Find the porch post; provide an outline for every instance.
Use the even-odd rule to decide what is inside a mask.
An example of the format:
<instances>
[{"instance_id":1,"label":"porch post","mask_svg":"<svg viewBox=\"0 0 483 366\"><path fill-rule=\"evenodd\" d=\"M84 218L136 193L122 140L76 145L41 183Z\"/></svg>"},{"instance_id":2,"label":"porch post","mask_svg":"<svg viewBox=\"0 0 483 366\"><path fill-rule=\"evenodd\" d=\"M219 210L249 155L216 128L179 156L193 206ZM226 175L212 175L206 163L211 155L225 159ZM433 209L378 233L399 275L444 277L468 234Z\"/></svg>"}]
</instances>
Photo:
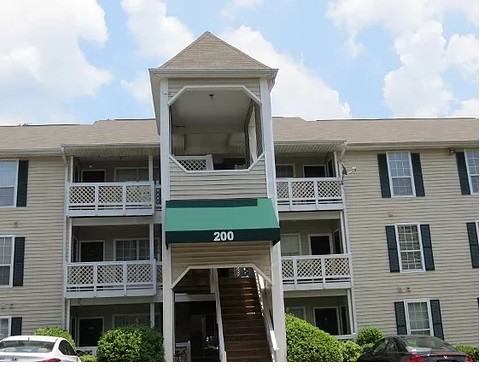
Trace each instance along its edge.
<instances>
[{"instance_id":1,"label":"porch post","mask_svg":"<svg viewBox=\"0 0 483 366\"><path fill-rule=\"evenodd\" d=\"M156 259L155 257L154 242L154 225L155 224L151 223L149 225L149 259L152 261Z\"/></svg>"},{"instance_id":2,"label":"porch post","mask_svg":"<svg viewBox=\"0 0 483 366\"><path fill-rule=\"evenodd\" d=\"M155 302L151 302L150 305L150 326L151 328L155 328Z\"/></svg>"}]
</instances>

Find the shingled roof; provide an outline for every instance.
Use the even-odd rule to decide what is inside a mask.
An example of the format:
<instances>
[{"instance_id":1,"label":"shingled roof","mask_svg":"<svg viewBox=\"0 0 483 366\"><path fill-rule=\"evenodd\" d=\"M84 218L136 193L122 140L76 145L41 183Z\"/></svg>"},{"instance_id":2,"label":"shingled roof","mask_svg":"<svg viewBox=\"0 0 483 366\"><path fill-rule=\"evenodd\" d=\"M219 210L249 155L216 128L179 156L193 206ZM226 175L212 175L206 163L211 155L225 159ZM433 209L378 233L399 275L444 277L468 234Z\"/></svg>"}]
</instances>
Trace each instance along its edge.
<instances>
[{"instance_id":1,"label":"shingled roof","mask_svg":"<svg viewBox=\"0 0 483 366\"><path fill-rule=\"evenodd\" d=\"M234 47L207 31L183 50L171 59L157 69L173 70L192 69L221 69L244 70L271 70L271 68L263 64Z\"/></svg>"}]
</instances>

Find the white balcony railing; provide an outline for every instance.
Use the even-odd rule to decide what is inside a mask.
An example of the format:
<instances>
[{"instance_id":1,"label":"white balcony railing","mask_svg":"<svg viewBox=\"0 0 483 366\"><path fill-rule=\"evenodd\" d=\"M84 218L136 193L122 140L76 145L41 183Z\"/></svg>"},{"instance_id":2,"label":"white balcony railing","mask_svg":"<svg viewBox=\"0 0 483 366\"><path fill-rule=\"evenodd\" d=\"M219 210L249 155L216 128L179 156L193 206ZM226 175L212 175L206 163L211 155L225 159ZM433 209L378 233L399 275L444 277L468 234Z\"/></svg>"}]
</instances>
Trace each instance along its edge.
<instances>
[{"instance_id":1,"label":"white balcony railing","mask_svg":"<svg viewBox=\"0 0 483 366\"><path fill-rule=\"evenodd\" d=\"M323 210L342 209L343 199L342 186L342 182L340 178L277 178L277 200L279 211Z\"/></svg>"},{"instance_id":2,"label":"white balcony railing","mask_svg":"<svg viewBox=\"0 0 483 366\"><path fill-rule=\"evenodd\" d=\"M349 254L335 254L331 255L282 257L282 273L284 289L289 290L323 289L344 288L350 288L352 283L350 256Z\"/></svg>"},{"instance_id":3,"label":"white balcony railing","mask_svg":"<svg viewBox=\"0 0 483 366\"><path fill-rule=\"evenodd\" d=\"M135 215L150 215L154 214L156 193L153 182L125 182L121 183L72 183L68 184L68 216L112 216Z\"/></svg>"},{"instance_id":4,"label":"white balcony railing","mask_svg":"<svg viewBox=\"0 0 483 366\"><path fill-rule=\"evenodd\" d=\"M67 266L65 294L66 298L82 298L105 297L128 296L147 296L156 294L156 275L158 277L156 261L152 260L146 260L142 261L127 261L93 262L68 263Z\"/></svg>"}]
</instances>

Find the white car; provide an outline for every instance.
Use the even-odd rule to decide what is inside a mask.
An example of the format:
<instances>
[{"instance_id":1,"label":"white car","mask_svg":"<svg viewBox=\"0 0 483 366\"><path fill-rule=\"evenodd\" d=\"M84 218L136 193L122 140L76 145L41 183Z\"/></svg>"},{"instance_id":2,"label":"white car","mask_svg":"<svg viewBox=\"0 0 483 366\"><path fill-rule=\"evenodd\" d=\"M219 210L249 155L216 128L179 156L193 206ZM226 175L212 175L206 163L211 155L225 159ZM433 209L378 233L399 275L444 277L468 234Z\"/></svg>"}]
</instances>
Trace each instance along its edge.
<instances>
[{"instance_id":1,"label":"white car","mask_svg":"<svg viewBox=\"0 0 483 366\"><path fill-rule=\"evenodd\" d=\"M0 362L29 362L33 361L42 362L81 362L75 351L65 338L49 336L20 335L3 338L0 342Z\"/></svg>"}]
</instances>

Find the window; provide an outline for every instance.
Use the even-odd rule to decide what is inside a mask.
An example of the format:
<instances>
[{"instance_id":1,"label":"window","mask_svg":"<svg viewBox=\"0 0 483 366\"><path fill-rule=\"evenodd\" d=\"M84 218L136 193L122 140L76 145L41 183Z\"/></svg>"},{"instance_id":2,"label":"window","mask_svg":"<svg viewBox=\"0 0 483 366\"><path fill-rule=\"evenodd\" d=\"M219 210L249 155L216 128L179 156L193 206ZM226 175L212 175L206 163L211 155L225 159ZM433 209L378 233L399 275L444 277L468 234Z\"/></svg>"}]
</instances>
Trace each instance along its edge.
<instances>
[{"instance_id":1,"label":"window","mask_svg":"<svg viewBox=\"0 0 483 366\"><path fill-rule=\"evenodd\" d=\"M8 317L2 317L4 318L0 318L0 340L6 337L10 336L10 318Z\"/></svg>"},{"instance_id":2,"label":"window","mask_svg":"<svg viewBox=\"0 0 483 366\"><path fill-rule=\"evenodd\" d=\"M150 316L147 312L146 314L133 314L125 315L117 314L113 315L113 322L114 328L119 327L137 325L143 325L150 326Z\"/></svg>"},{"instance_id":3,"label":"window","mask_svg":"<svg viewBox=\"0 0 483 366\"><path fill-rule=\"evenodd\" d=\"M412 335L416 334L429 335L433 335L429 301L405 301L406 312L406 316L407 332Z\"/></svg>"},{"instance_id":4,"label":"window","mask_svg":"<svg viewBox=\"0 0 483 366\"><path fill-rule=\"evenodd\" d=\"M465 151L467 169L470 183L471 193L474 194L479 193L479 150L472 150L470 151Z\"/></svg>"},{"instance_id":5,"label":"window","mask_svg":"<svg viewBox=\"0 0 483 366\"><path fill-rule=\"evenodd\" d=\"M292 165L276 165L276 177L279 178L293 178L294 176L294 166Z\"/></svg>"},{"instance_id":6,"label":"window","mask_svg":"<svg viewBox=\"0 0 483 366\"><path fill-rule=\"evenodd\" d=\"M414 185L411 162L411 158L409 152L395 152L387 154L390 182L392 196L414 196Z\"/></svg>"},{"instance_id":7,"label":"window","mask_svg":"<svg viewBox=\"0 0 483 366\"><path fill-rule=\"evenodd\" d=\"M72 347L67 341L64 340L60 342L59 347L60 352L65 355L74 356L76 355L76 353Z\"/></svg>"},{"instance_id":8,"label":"window","mask_svg":"<svg viewBox=\"0 0 483 366\"><path fill-rule=\"evenodd\" d=\"M398 247L401 271L416 271L425 270L422 253L422 247L420 237L419 225L411 225L396 225Z\"/></svg>"},{"instance_id":9,"label":"window","mask_svg":"<svg viewBox=\"0 0 483 366\"><path fill-rule=\"evenodd\" d=\"M17 183L17 173L18 161L0 161L0 206L14 206L15 204L16 189Z\"/></svg>"},{"instance_id":10,"label":"window","mask_svg":"<svg viewBox=\"0 0 483 366\"><path fill-rule=\"evenodd\" d=\"M287 307L286 310L286 312L293 315L298 318L305 320L305 307Z\"/></svg>"},{"instance_id":11,"label":"window","mask_svg":"<svg viewBox=\"0 0 483 366\"><path fill-rule=\"evenodd\" d=\"M0 286L8 286L12 285L13 261L13 256L14 252L13 247L13 237L0 237Z\"/></svg>"},{"instance_id":12,"label":"window","mask_svg":"<svg viewBox=\"0 0 483 366\"><path fill-rule=\"evenodd\" d=\"M115 240L116 250L116 260L118 261L149 260L149 239L131 239L129 240Z\"/></svg>"},{"instance_id":13,"label":"window","mask_svg":"<svg viewBox=\"0 0 483 366\"><path fill-rule=\"evenodd\" d=\"M281 237L281 252L282 256L296 256L300 255L300 238L298 234L282 234Z\"/></svg>"},{"instance_id":14,"label":"window","mask_svg":"<svg viewBox=\"0 0 483 366\"><path fill-rule=\"evenodd\" d=\"M324 165L304 165L303 168L304 176L305 178L309 178L326 177L326 169Z\"/></svg>"}]
</instances>

